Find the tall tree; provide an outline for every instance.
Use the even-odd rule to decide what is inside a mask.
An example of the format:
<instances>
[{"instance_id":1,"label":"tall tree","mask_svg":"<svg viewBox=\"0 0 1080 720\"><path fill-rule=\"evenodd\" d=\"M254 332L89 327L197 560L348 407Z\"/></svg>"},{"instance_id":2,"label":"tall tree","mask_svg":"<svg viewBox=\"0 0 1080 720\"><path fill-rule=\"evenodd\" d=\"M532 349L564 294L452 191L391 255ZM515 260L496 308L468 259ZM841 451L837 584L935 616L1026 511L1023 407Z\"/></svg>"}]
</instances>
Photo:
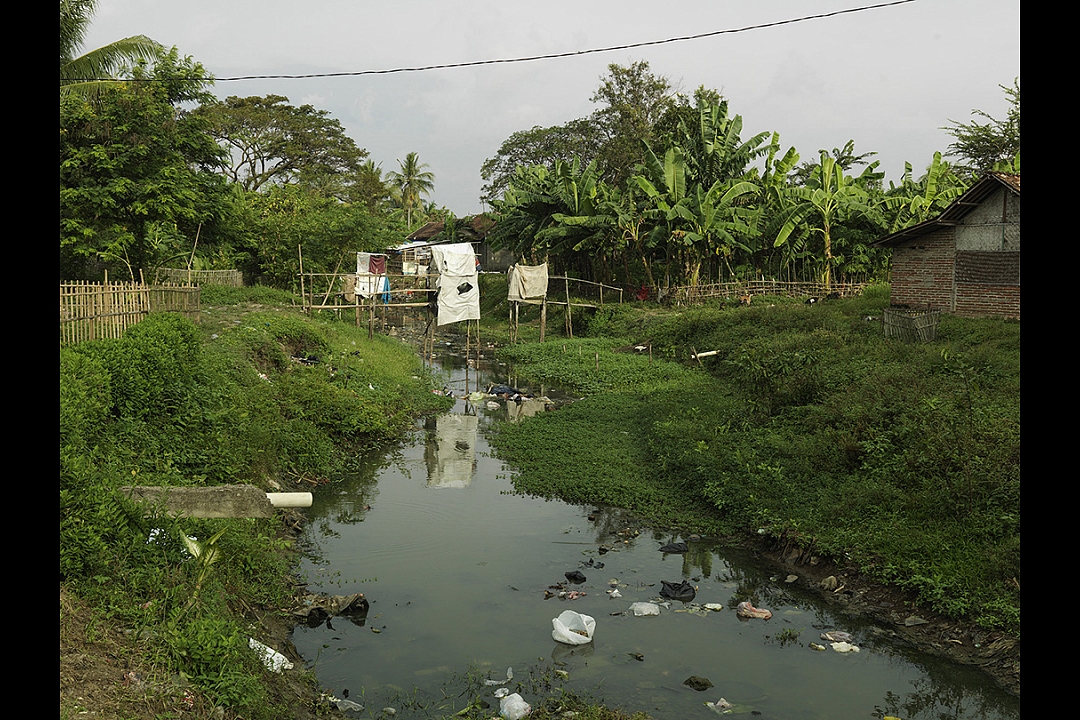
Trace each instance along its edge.
<instances>
[{"instance_id":1,"label":"tall tree","mask_svg":"<svg viewBox=\"0 0 1080 720\"><path fill-rule=\"evenodd\" d=\"M317 109L310 105L292 106L284 96L269 95L264 97L229 97L222 101L212 100L203 104L196 112L208 122L209 131L230 153L224 168L228 177L250 191L256 191L268 183L302 183L326 189L333 195L338 177L359 173L361 163L368 154L349 137L338 120L330 117L328 111Z\"/></svg>"},{"instance_id":2,"label":"tall tree","mask_svg":"<svg viewBox=\"0 0 1080 720\"><path fill-rule=\"evenodd\" d=\"M634 169L643 159L642 142L651 146L657 138L657 127L661 120L676 104L675 89L666 77L653 74L647 61L637 61L626 67L615 64L608 65L608 73L590 99L602 106L591 116L605 134L604 143L599 155L601 173L610 184L620 186L634 174Z\"/></svg>"},{"instance_id":3,"label":"tall tree","mask_svg":"<svg viewBox=\"0 0 1080 720\"><path fill-rule=\"evenodd\" d=\"M420 163L416 152L409 152L404 161L399 160L400 171L391 171L386 174L387 180L395 190L406 213L407 227L411 232L413 214L417 209L422 207L422 197L429 195L434 190L434 173L425 170L429 165Z\"/></svg>"},{"instance_id":4,"label":"tall tree","mask_svg":"<svg viewBox=\"0 0 1080 720\"><path fill-rule=\"evenodd\" d=\"M83 45L91 18L96 8L97 0L60 0L60 88L61 98L72 93L94 98L105 88L116 83L108 81L123 65L153 60L163 48L158 43L143 35L129 37L80 55L76 54Z\"/></svg>"},{"instance_id":5,"label":"tall tree","mask_svg":"<svg viewBox=\"0 0 1080 720\"><path fill-rule=\"evenodd\" d=\"M180 58L175 49L160 57L152 68L135 67L134 81L102 90L93 106L77 94L60 99L60 248L62 277L83 277L90 259L99 259L122 266L134 279L139 268L149 269L179 253L190 253L197 233L201 246L216 241L229 231L226 220L230 199L224 178L216 172L222 151L206 132L202 120L180 109L182 104L208 99L207 76L201 65L188 58Z\"/></svg>"},{"instance_id":6,"label":"tall tree","mask_svg":"<svg viewBox=\"0 0 1080 720\"><path fill-rule=\"evenodd\" d=\"M486 202L499 198L508 187L518 166L543 165L550 170L554 169L556 161L570 163L576 158L586 165L599 156L603 142L603 134L598 124L590 119L581 118L561 125L546 128L537 126L529 130L515 132L502 144L494 157L485 161L481 169L481 177L485 182L482 199Z\"/></svg>"},{"instance_id":7,"label":"tall tree","mask_svg":"<svg viewBox=\"0 0 1080 720\"><path fill-rule=\"evenodd\" d=\"M984 111L976 109L971 112L973 116L984 119L988 122L972 121L968 123L951 122L951 126L944 128L956 139L948 148L949 154L959 157L969 169L978 174L989 172L999 163L1011 164L1020 152L1020 94L1019 79L1015 78L1013 87L1000 86L1008 98L1010 106L1004 119L996 119Z\"/></svg>"}]
</instances>

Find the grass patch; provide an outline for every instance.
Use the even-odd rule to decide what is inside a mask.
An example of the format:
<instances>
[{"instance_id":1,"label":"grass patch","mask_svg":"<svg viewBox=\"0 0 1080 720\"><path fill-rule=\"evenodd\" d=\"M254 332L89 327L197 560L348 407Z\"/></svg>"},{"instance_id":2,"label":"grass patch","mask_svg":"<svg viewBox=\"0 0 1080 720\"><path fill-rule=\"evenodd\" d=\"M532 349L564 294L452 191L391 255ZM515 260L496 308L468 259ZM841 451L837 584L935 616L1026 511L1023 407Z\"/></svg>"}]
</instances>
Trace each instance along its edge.
<instances>
[{"instance_id":1,"label":"grass patch","mask_svg":"<svg viewBox=\"0 0 1080 720\"><path fill-rule=\"evenodd\" d=\"M920 599L946 615L1019 634L1020 463L1019 322L944 318L936 344L909 345L885 339L876 320L889 296L876 287L859 299L808 304L777 300L739 309L722 307L667 311L626 306L604 309L589 326L594 337L515 346L505 352L522 375L579 389L588 399L524 424L501 426L495 442L501 455L520 469L515 485L522 491L585 503L605 503L637 511L653 523L712 532L763 533L855 559L866 572L884 582L913 590ZM652 344L653 358L617 351L632 342ZM718 351L698 365L687 360L691 349Z\"/></svg>"},{"instance_id":2,"label":"grass patch","mask_svg":"<svg viewBox=\"0 0 1080 720\"><path fill-rule=\"evenodd\" d=\"M150 316L117 340L92 342L60 351L60 570L62 591L87 604L95 623L129 630L137 641L133 660L166 677L179 674L195 695L182 695L180 712L224 708L227 717L272 718L294 716L276 676L271 676L248 649L247 637L260 635L259 623L281 611L293 583L289 549L276 520L207 520L146 517L116 490L122 485L197 486L244 482L266 489L305 489L343 473L365 449L397 437L420 414L446 409L450 400L432 394L433 383L411 349L392 339L374 338L343 323L308 319L281 305L266 305L277 296L255 289L223 289L214 302L242 298L242 305L217 305L203 330L175 315ZM175 702L176 686L165 682L162 692Z\"/></svg>"}]
</instances>

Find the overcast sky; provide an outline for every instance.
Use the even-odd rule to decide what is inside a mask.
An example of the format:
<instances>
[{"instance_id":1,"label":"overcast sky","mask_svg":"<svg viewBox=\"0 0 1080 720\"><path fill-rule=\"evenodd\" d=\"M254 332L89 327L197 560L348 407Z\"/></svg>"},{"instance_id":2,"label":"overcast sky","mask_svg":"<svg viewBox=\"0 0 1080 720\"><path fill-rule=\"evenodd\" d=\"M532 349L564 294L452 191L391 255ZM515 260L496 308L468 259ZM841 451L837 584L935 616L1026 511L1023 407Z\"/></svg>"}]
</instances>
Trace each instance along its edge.
<instances>
[{"instance_id":1,"label":"overcast sky","mask_svg":"<svg viewBox=\"0 0 1080 720\"><path fill-rule=\"evenodd\" d=\"M906 160L924 170L936 149L944 151L952 138L940 128L952 120L967 122L976 107L1002 119L1008 106L1001 88L1020 76L1020 0L917 0L903 5L684 42L568 58L412 73L336 78L218 82L213 91L220 97L276 94L329 111L385 171L396 170L406 153L414 150L435 175L434 201L461 216L481 211L479 168L515 130L560 124L590 114L596 107L588 100L609 65L643 60L689 95L699 85L717 89L729 100L731 113L744 116L744 138L761 131L778 131L784 148L794 145L805 160L854 138L857 152L876 151L889 180L898 181ZM826 13L873 3L841 0L706 0L654 2L635 0L546 0L542 2L479 0L307 0L298 3L281 0L100 0L86 43L87 49L141 33L200 61L216 77L365 71L568 52L726 30Z\"/></svg>"}]
</instances>

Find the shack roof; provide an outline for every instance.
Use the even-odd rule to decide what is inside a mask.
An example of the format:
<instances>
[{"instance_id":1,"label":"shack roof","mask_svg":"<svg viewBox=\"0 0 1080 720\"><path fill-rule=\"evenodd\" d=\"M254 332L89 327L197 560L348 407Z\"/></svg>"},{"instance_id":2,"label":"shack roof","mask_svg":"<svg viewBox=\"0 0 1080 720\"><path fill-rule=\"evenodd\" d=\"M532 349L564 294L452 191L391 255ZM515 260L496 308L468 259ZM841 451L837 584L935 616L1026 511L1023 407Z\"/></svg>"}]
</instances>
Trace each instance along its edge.
<instances>
[{"instance_id":1,"label":"shack roof","mask_svg":"<svg viewBox=\"0 0 1080 720\"><path fill-rule=\"evenodd\" d=\"M981 178L951 204L937 217L901 230L875 241L872 245L882 247L894 247L905 241L924 235L944 227L954 226L969 212L983 203L986 199L1003 186L1016 195L1020 196L1020 175L1016 175L994 172L986 175Z\"/></svg>"}]
</instances>

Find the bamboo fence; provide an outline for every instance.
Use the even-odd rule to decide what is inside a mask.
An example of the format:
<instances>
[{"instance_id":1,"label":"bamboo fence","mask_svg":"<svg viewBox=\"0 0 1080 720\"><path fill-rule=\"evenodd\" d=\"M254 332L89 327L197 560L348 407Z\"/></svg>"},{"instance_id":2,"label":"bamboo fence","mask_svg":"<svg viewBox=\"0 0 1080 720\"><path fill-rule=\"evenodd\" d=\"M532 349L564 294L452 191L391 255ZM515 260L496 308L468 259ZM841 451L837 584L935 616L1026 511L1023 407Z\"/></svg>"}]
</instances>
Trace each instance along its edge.
<instances>
[{"instance_id":1,"label":"bamboo fence","mask_svg":"<svg viewBox=\"0 0 1080 720\"><path fill-rule=\"evenodd\" d=\"M708 299L719 298L741 300L755 296L768 295L790 297L837 297L842 298L855 297L861 294L867 283L833 283L829 285L819 282L785 281L760 279L752 281L731 282L672 287L663 294L664 301L676 305L693 305Z\"/></svg>"},{"instance_id":2,"label":"bamboo fence","mask_svg":"<svg viewBox=\"0 0 1080 720\"><path fill-rule=\"evenodd\" d=\"M155 274L155 282L188 285L215 285L233 287L243 287L243 275L241 271L233 269L227 270L191 270L180 268L159 268Z\"/></svg>"},{"instance_id":3,"label":"bamboo fence","mask_svg":"<svg viewBox=\"0 0 1080 720\"><path fill-rule=\"evenodd\" d=\"M152 286L139 283L112 282L104 283L76 281L60 283L60 343L62 347L96 339L120 337L126 329L153 312L174 312L198 321L200 306L200 291L199 287L159 285Z\"/></svg>"}]
</instances>

